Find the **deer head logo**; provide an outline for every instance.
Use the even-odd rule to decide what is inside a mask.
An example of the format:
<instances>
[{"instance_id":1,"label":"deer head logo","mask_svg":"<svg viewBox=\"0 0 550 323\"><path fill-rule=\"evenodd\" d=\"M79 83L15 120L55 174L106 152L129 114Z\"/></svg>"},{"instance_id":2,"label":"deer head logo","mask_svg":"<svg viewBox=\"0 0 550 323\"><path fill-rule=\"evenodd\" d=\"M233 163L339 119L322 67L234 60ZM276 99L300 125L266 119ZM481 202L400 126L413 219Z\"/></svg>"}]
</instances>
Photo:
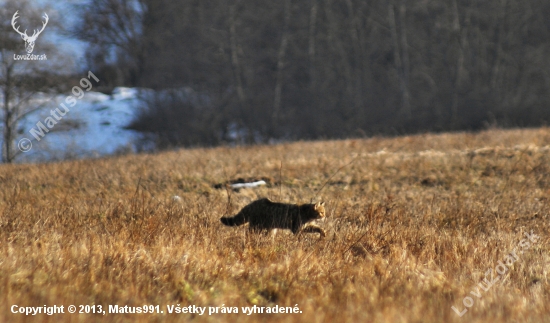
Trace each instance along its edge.
<instances>
[{"instance_id":1,"label":"deer head logo","mask_svg":"<svg viewBox=\"0 0 550 323\"><path fill-rule=\"evenodd\" d=\"M17 10L15 14L14 14L11 22L13 27L16 32L20 34L22 38L25 42L25 47L26 51L30 54L33 51L36 39L39 36L46 26L49 20L49 17L45 12L43 17L45 20L42 27L39 31L35 29L32 36L28 36L26 33L26 29L25 32L20 32L18 28L17 26L16 28L16 21L18 17L18 12Z\"/></svg>"}]
</instances>

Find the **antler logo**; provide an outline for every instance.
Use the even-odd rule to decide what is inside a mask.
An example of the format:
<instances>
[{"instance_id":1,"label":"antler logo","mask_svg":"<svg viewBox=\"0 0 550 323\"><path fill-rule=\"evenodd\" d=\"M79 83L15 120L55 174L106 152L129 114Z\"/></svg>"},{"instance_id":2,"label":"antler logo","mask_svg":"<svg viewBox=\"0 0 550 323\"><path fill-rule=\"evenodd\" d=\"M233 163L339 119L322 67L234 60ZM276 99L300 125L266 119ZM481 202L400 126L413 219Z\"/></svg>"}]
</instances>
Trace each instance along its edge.
<instances>
[{"instance_id":1,"label":"antler logo","mask_svg":"<svg viewBox=\"0 0 550 323\"><path fill-rule=\"evenodd\" d=\"M17 10L15 14L14 14L11 22L13 27L16 32L20 34L22 38L25 42L25 48L28 54L32 53L34 48L35 42L37 38L42 32L46 26L49 20L49 18L47 14L45 12L43 17L45 20L42 27L39 31L35 29L32 36L28 36L26 33L27 29L23 33L19 31L18 27L16 27L16 21L18 17L18 12Z\"/></svg>"}]
</instances>

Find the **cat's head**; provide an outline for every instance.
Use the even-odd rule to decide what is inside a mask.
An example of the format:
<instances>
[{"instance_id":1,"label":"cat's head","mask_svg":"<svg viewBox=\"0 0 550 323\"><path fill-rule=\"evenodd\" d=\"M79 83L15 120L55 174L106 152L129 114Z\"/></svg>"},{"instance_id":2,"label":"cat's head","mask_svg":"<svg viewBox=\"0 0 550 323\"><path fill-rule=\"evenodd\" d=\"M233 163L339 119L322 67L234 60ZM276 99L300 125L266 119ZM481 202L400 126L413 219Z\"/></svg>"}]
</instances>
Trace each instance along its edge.
<instances>
[{"instance_id":1,"label":"cat's head","mask_svg":"<svg viewBox=\"0 0 550 323\"><path fill-rule=\"evenodd\" d=\"M317 203L313 205L313 209L317 215L318 218L323 219L325 216L325 207L324 209L325 202L317 202Z\"/></svg>"}]
</instances>

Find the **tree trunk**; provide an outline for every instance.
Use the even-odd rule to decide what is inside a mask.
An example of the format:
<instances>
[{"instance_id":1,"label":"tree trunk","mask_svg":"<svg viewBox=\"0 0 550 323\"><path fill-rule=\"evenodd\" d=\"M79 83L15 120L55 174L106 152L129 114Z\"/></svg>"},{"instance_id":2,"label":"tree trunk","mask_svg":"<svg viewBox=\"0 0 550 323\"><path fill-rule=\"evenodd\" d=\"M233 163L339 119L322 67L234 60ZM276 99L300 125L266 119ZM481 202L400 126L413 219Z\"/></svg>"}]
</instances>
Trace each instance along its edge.
<instances>
[{"instance_id":1,"label":"tree trunk","mask_svg":"<svg viewBox=\"0 0 550 323\"><path fill-rule=\"evenodd\" d=\"M237 0L234 4L230 5L229 20L230 43L231 55L231 61L233 69L237 92L240 101L242 104L245 100L245 97L242 82L241 71L238 54L238 48L236 26L236 7L239 1Z\"/></svg>"},{"instance_id":2,"label":"tree trunk","mask_svg":"<svg viewBox=\"0 0 550 323\"><path fill-rule=\"evenodd\" d=\"M281 101L282 93L284 61L288 44L289 32L289 27L291 12L291 0L284 0L283 29L281 38L281 42L278 53L277 58L277 64L276 81L274 93L274 99L272 117L272 124L274 128L278 125L278 121L280 116Z\"/></svg>"},{"instance_id":3,"label":"tree trunk","mask_svg":"<svg viewBox=\"0 0 550 323\"><path fill-rule=\"evenodd\" d=\"M468 28L470 19L469 16L469 12L466 12L464 26L461 26L460 22L460 18L457 0L453 0L453 13L454 17L453 26L453 30L459 40L457 56L456 74L452 101L451 114L451 127L454 128L458 127L459 119L459 95L461 90L463 79L465 73L464 68L464 53L467 43Z\"/></svg>"},{"instance_id":4,"label":"tree trunk","mask_svg":"<svg viewBox=\"0 0 550 323\"><path fill-rule=\"evenodd\" d=\"M410 103L409 80L410 71L410 67L408 47L407 37L406 18L406 11L405 0L402 0L400 7L399 14L400 25L401 33L401 49L403 57L403 69L402 74L403 82L403 108L402 106L403 113L408 120L412 117L412 113Z\"/></svg>"},{"instance_id":5,"label":"tree trunk","mask_svg":"<svg viewBox=\"0 0 550 323\"><path fill-rule=\"evenodd\" d=\"M406 33L406 30L404 26L405 22L406 6L402 3L400 7L400 14L401 44L398 35L397 23L395 18L394 7L391 3L388 6L388 15L394 48L394 56L395 66L398 76L400 84L400 89L402 96L402 105L399 113L409 120L411 118L410 97L408 85L409 64ZM401 52L403 52L403 59L401 56Z\"/></svg>"},{"instance_id":6,"label":"tree trunk","mask_svg":"<svg viewBox=\"0 0 550 323\"><path fill-rule=\"evenodd\" d=\"M340 57L345 80L345 92L347 96L351 97L353 94L352 86L353 82L352 73L352 67L347 56L347 53L338 34L337 35L338 28L338 24L335 17L331 7L331 0L325 0L325 12L328 22L328 40L331 47L336 49L337 53ZM336 77L340 77L337 74ZM331 75L330 77L335 77ZM333 60L336 62L336 59Z\"/></svg>"},{"instance_id":7,"label":"tree trunk","mask_svg":"<svg viewBox=\"0 0 550 323\"><path fill-rule=\"evenodd\" d=\"M363 107L362 76L363 69L362 66L360 39L359 40L358 30L360 27L356 14L356 10L354 10L353 5L351 0L345 0L348 8L348 14L351 20L350 25L350 30L349 30L352 43L354 62L353 61L354 70L354 78L355 82L354 97L355 108L358 110Z\"/></svg>"},{"instance_id":8,"label":"tree trunk","mask_svg":"<svg viewBox=\"0 0 550 323\"><path fill-rule=\"evenodd\" d=\"M317 15L318 7L317 0L311 0L312 2L310 11L309 28L309 41L308 52L310 67L310 87L312 90L315 89L317 82L316 70L315 65L315 52L316 54L315 46L316 24Z\"/></svg>"},{"instance_id":9,"label":"tree trunk","mask_svg":"<svg viewBox=\"0 0 550 323\"><path fill-rule=\"evenodd\" d=\"M5 163L12 163L14 158L13 153L13 135L14 133L12 128L13 124L12 120L13 116L13 110L11 106L10 106L12 82L11 77L12 65L7 61L5 51L2 55L2 65L5 70L4 97L4 103L3 107L4 117L3 142L2 153L2 161Z\"/></svg>"},{"instance_id":10,"label":"tree trunk","mask_svg":"<svg viewBox=\"0 0 550 323\"><path fill-rule=\"evenodd\" d=\"M498 22L495 44L496 47L495 52L496 52L493 66L492 71L491 82L491 86L493 91L497 91L496 96L499 97L501 96L497 90L500 71L501 60L502 54L502 41L504 37L504 30L505 22L507 15L507 0L501 0L503 12Z\"/></svg>"}]
</instances>

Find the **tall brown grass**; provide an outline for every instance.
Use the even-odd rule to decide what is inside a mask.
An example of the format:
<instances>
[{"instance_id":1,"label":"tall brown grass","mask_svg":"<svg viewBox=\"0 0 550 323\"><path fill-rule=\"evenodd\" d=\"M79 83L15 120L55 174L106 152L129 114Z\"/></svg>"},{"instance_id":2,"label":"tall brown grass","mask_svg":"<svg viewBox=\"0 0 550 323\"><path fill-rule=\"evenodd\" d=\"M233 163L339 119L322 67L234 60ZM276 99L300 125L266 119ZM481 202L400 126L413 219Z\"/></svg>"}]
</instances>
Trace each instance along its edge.
<instances>
[{"instance_id":1,"label":"tall brown grass","mask_svg":"<svg viewBox=\"0 0 550 323\"><path fill-rule=\"evenodd\" d=\"M524 130L492 130L475 134L466 133L320 142L302 142L269 146L183 150L153 155L142 155L35 165L4 165L0 167L0 320L7 322L180 321L221 322L550 322L549 255L550 132L548 128ZM218 218L236 213L243 206L261 196L288 203L309 203L311 199L327 201L327 220L321 224L327 231L327 238L320 239L318 233L295 236L286 230L275 235L247 235L244 227L223 227ZM29 317L9 311L11 306L65 305L101 304L106 311L109 305L159 305L164 314L64 314ZM217 314L211 315L167 314L166 305L201 306L271 306L299 306L302 314ZM505 275L479 298L469 293L483 280L485 271L496 266L531 230L540 237L509 269ZM213 185L233 178L266 176L274 179L271 186L234 192L214 189ZM450 307L464 309L463 298L469 296L475 302L461 318Z\"/></svg>"}]
</instances>

